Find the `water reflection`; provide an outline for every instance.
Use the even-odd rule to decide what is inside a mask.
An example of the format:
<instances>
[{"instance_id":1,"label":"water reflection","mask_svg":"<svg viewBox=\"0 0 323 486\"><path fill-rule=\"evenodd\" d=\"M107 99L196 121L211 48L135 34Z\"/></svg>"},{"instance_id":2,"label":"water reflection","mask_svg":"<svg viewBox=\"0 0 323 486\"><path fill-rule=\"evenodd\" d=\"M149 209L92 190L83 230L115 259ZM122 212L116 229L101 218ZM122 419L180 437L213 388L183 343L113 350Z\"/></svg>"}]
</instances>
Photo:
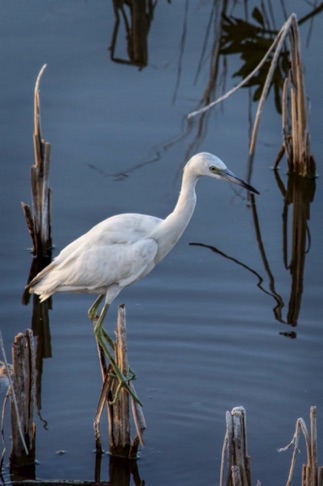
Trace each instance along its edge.
<instances>
[{"instance_id":1,"label":"water reflection","mask_svg":"<svg viewBox=\"0 0 323 486\"><path fill-rule=\"evenodd\" d=\"M255 6L251 16L255 23L243 19L225 16L223 20L223 33L221 41L221 55L227 55L238 54L242 62L241 68L232 75L236 77L246 78L259 64L271 46L278 32L270 18L266 13L264 5L259 8ZM274 98L277 111L281 114L282 108L281 97L283 84L283 80L287 77L290 65L289 58L289 52L285 47L281 52L273 74L271 86L274 90ZM250 79L245 85L245 87L253 87L253 101L259 101L263 90L272 60L273 53L258 70L257 74Z\"/></svg>"},{"instance_id":2,"label":"water reflection","mask_svg":"<svg viewBox=\"0 0 323 486\"><path fill-rule=\"evenodd\" d=\"M145 481L141 479L138 467L137 461L116 457L111 456L109 463L109 480L113 485L124 486L129 486L130 482L130 479L132 476L135 486L143 486L145 483Z\"/></svg>"},{"instance_id":3,"label":"water reflection","mask_svg":"<svg viewBox=\"0 0 323 486\"><path fill-rule=\"evenodd\" d=\"M277 171L274 171L278 187L284 197L284 203L282 216L283 220L283 259L285 268L290 271L291 277L291 289L287 317L287 323L293 326L297 325L301 304L303 289L303 280L305 265L305 255L309 252L311 239L308 223L310 216L310 204L313 202L315 193L315 179L311 179L294 174L289 174L287 188L285 189ZM289 234L289 209L292 208L292 221L290 235ZM290 239L290 252L288 249Z\"/></svg>"},{"instance_id":4,"label":"water reflection","mask_svg":"<svg viewBox=\"0 0 323 486\"><path fill-rule=\"evenodd\" d=\"M236 258L228 255L211 245L202 243L190 243L190 245L206 248L241 266L258 278L257 286L261 291L275 300L273 311L274 316L277 321L294 327L297 325L300 312L304 284L305 256L309 252L311 239L308 223L310 216L310 204L314 201L315 187L315 179L308 178L293 174L289 174L287 188L283 184L278 172L274 170L277 185L284 198L282 214L283 223L282 228L282 248L284 269L289 270L291 277L291 284L287 315L283 318L284 299L276 289L275 278L270 266L261 232L261 226L258 215L254 195L250 193L253 219L257 240L258 248L269 283L269 291L263 285L264 279L260 273ZM296 338L296 331L280 332L280 335ZM291 226L289 222L289 211L292 207Z\"/></svg>"},{"instance_id":5,"label":"water reflection","mask_svg":"<svg viewBox=\"0 0 323 486\"><path fill-rule=\"evenodd\" d=\"M218 90L224 90L227 75L228 55L239 55L242 62L241 66L232 76L245 78L258 64L268 50L279 30L276 26L272 2L268 1L253 8L250 20L248 13L248 2L246 2L244 19L234 16L235 6L229 1L214 1L210 3L209 20L205 28L200 57L196 67L195 82L201 77L207 77L207 82L198 104L199 108L208 107ZM141 0L141 2L114 0L113 4L115 20L110 49L112 61L144 67L148 61L148 34L157 3ZM188 137L192 139L187 145L187 150L183 156L182 165L196 152L206 136L209 113L204 111L195 121L186 119L180 131L170 139L154 147L155 154L143 162L141 161L113 176L121 180L131 172L139 169L144 165L156 162L160 157L160 152L168 149ZM281 99L284 79L287 79L290 67L289 52L285 47L281 52L271 80L271 87L274 91L276 110L281 114L282 106ZM173 97L175 103L181 82L185 49L189 32L188 15L190 4L186 1L183 5L183 19L180 38L176 80ZM272 54L245 86L250 88L249 124L251 128L252 122L251 107L252 101L258 101L261 95L272 59ZM116 53L121 18L124 25L128 48L128 59L118 57ZM304 24L322 11L321 4L299 20L299 24ZM281 2L281 9L284 17L288 18L286 6ZM247 179L249 183L252 169L250 165ZM102 170L92 164L91 169Z\"/></svg>"},{"instance_id":6,"label":"water reflection","mask_svg":"<svg viewBox=\"0 0 323 486\"><path fill-rule=\"evenodd\" d=\"M133 482L136 486L143 486L145 483L145 481L141 479L137 461L115 456L109 456L109 484L113 485L122 486L129 486L132 478ZM101 478L102 454L97 453L95 461L94 478L95 483L98 484L98 483L102 484Z\"/></svg>"},{"instance_id":7,"label":"water reflection","mask_svg":"<svg viewBox=\"0 0 323 486\"><path fill-rule=\"evenodd\" d=\"M52 307L52 299L50 298L46 301L41 303L37 295L32 295L32 312L31 327L34 335L37 339L37 344L35 347L35 367L36 371L35 384L36 389L35 391L36 397L35 397L38 416L43 423L45 429L48 423L43 419L41 413L41 394L42 382L43 360L52 357L51 340L49 316L49 311ZM48 256L44 257L33 257L29 273L27 280L27 284L44 268L50 263L52 258L50 249ZM31 295L25 287L22 297L22 302L24 305L28 305L31 299Z\"/></svg>"},{"instance_id":8,"label":"water reflection","mask_svg":"<svg viewBox=\"0 0 323 486\"><path fill-rule=\"evenodd\" d=\"M213 252L218 254L242 267L254 275L258 278L257 286L262 292L268 295L273 298L277 302L273 310L277 320L281 321L281 315L280 311L284 304L281 296L275 291L274 279L273 276L270 280L270 291L266 289L263 285L264 280L262 276L255 270L246 264L236 258L229 255L211 245L200 243L189 243L193 246L198 246L209 249ZM272 275L268 265L269 273Z\"/></svg>"},{"instance_id":9,"label":"water reflection","mask_svg":"<svg viewBox=\"0 0 323 486\"><path fill-rule=\"evenodd\" d=\"M234 3L227 0L212 0L210 10L209 21L206 28L201 57L197 70L196 81L205 59L210 58L210 79L203 96L205 104L209 103L216 83L219 64L219 55L239 54L244 64L234 75L244 77L253 70L268 49L278 32L275 22L274 15L275 10L271 1L261 2L259 6L254 7L251 14L252 22L247 18L248 2L245 2L245 19L234 17L233 12L235 7ZM158 1L148 0L113 0L113 8L115 20L109 48L110 57L113 62L131 65L142 68L148 65L148 35ZM281 80L285 78L288 70L288 52L285 50L277 67L273 82L276 107L279 112L281 111L281 92L282 84ZM256 88L253 96L255 101L259 99L268 70L268 61L259 71L257 76L252 79L248 85ZM178 65L178 76L176 85L178 88L187 31L187 21L189 4L186 0L184 7L184 19L180 44L180 61ZM313 7L312 11L299 20L299 24L305 23L323 10L322 3L318 6ZM213 30L214 36L212 40L211 55L206 49ZM281 1L281 10L286 19L288 17L285 4ZM120 39L119 33L122 23L123 27L124 38ZM125 50L126 54L120 55L116 51ZM126 49L122 46L125 38ZM177 88L175 89L174 100L176 97Z\"/></svg>"},{"instance_id":10,"label":"water reflection","mask_svg":"<svg viewBox=\"0 0 323 486\"><path fill-rule=\"evenodd\" d=\"M110 57L113 62L133 65L142 68L146 66L148 61L148 36L150 25L153 19L153 15L156 4L151 0L113 0L113 6L115 18L115 22L112 34L111 43L109 49L110 53ZM118 41L118 36L121 18L123 22L127 47L127 57L119 57L116 52Z\"/></svg>"},{"instance_id":11,"label":"water reflection","mask_svg":"<svg viewBox=\"0 0 323 486\"><path fill-rule=\"evenodd\" d=\"M287 316L283 318L282 312L284 304L282 299L282 305L274 308L274 314L276 319L291 326L295 327L297 324L301 306L301 302L303 290L303 279L305 263L305 256L309 249L306 242L310 240L310 234L308 226L308 222L310 215L310 204L314 200L315 188L315 179L312 179L293 174L288 175L288 184L286 189L277 171L274 171L277 185L284 198L284 204L282 212L283 224L282 236L283 248L282 247L284 268L289 270L291 275L291 285ZM256 209L255 202L252 206L254 223L256 231L259 251L271 286L274 286L275 279L269 264L261 234L260 225ZM292 226L290 232L288 222L288 209L292 205ZM297 334L293 331L280 333L283 335L295 338ZM290 261L288 261L288 242L290 239L291 253Z\"/></svg>"}]
</instances>

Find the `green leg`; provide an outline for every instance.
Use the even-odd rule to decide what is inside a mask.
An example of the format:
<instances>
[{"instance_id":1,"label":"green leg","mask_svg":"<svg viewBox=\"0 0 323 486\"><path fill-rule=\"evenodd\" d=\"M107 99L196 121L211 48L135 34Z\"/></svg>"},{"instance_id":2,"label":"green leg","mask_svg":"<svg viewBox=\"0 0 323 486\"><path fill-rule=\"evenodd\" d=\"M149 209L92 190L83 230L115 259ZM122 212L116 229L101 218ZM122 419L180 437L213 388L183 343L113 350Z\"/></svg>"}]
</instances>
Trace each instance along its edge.
<instances>
[{"instance_id":1,"label":"green leg","mask_svg":"<svg viewBox=\"0 0 323 486\"><path fill-rule=\"evenodd\" d=\"M119 394L122 387L124 387L133 398L142 406L142 403L135 393L128 384L130 380L134 379L135 375L133 372L126 376L123 375L120 369L114 359L106 343L107 341L113 350L114 348L114 342L108 334L103 327L103 321L109 308L109 304L105 304L103 307L99 317L94 327L94 331L97 341L110 361L114 373L119 382L115 396L111 404L114 404L117 399ZM103 297L101 294L98 299L93 304L89 311L89 315L95 312L94 317L96 316L96 312L97 308Z\"/></svg>"},{"instance_id":2,"label":"green leg","mask_svg":"<svg viewBox=\"0 0 323 486\"><path fill-rule=\"evenodd\" d=\"M104 294L100 294L92 305L88 311L88 315L91 321L93 321L97 315L97 310L100 304L104 297Z\"/></svg>"}]
</instances>

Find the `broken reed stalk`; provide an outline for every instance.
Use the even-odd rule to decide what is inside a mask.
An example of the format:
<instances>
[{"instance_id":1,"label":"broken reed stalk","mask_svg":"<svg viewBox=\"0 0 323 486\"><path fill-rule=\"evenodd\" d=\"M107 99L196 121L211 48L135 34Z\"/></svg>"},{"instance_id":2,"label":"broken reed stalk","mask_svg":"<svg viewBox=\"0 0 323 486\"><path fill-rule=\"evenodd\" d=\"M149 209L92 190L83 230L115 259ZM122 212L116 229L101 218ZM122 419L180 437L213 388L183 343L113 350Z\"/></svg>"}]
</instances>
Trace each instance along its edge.
<instances>
[{"instance_id":1,"label":"broken reed stalk","mask_svg":"<svg viewBox=\"0 0 323 486\"><path fill-rule=\"evenodd\" d=\"M20 467L34 465L35 459L35 430L34 417L35 395L35 356L33 336L32 331L27 329L25 334L19 333L15 338L12 348L13 371L12 378L12 387L15 398L11 400L11 421L12 445L10 459L11 469L15 470Z\"/></svg>"},{"instance_id":2,"label":"broken reed stalk","mask_svg":"<svg viewBox=\"0 0 323 486\"><path fill-rule=\"evenodd\" d=\"M302 471L302 486L323 486L323 466L318 467L317 462L317 438L316 415L316 407L312 406L310 409L310 431L309 433L305 422L302 418L298 418L296 422L294 435L290 443L286 447L278 449L279 452L285 451L294 445L290 469L287 481L286 486L291 486L292 478L293 473L296 461L296 456L299 451L298 446L301 432L302 432L305 440L307 455L307 464L303 464Z\"/></svg>"},{"instance_id":3,"label":"broken reed stalk","mask_svg":"<svg viewBox=\"0 0 323 486\"><path fill-rule=\"evenodd\" d=\"M283 114L282 119L283 127L284 145L288 161L289 171L296 173L302 176L315 177L315 162L313 157L310 153L309 135L307 127L306 99L302 63L300 53L300 39L297 21L295 16L291 16L291 26L289 34L290 44L290 48L291 66L289 79L286 78L283 89Z\"/></svg>"},{"instance_id":4,"label":"broken reed stalk","mask_svg":"<svg viewBox=\"0 0 323 486\"><path fill-rule=\"evenodd\" d=\"M107 368L105 362L104 356L99 347L99 355L102 374L104 381L94 421L94 426L96 442L96 447L98 452L102 451L99 427L100 420L105 402L107 403L108 411L109 433L109 454L136 460L139 444L143 445L143 432L147 428L141 406L132 398L124 388L121 388L120 393L116 395L118 384L117 379L113 377L111 367ZM118 311L118 316L115 347L115 361L124 376L129 375L129 367L127 355L126 332L126 313L124 305L120 305ZM130 430L130 414L129 397L131 400L131 406L136 432L135 438L131 441ZM129 381L129 385L135 393L134 385Z\"/></svg>"},{"instance_id":5,"label":"broken reed stalk","mask_svg":"<svg viewBox=\"0 0 323 486\"><path fill-rule=\"evenodd\" d=\"M251 461L247 451L246 411L243 407L234 407L231 412L226 411L226 431L223 444L221 461L219 486L251 486ZM301 433L303 433L306 445L307 457L307 463L302 466L302 479L301 486L323 486L323 466L318 467L317 462L317 438L316 415L316 407L312 406L310 410L310 433L304 421L301 417L296 420L295 432L291 441L286 447L278 449L278 453L286 450L293 446L293 451L290 469L287 481L285 486L291 486L293 472L295 467L296 460L296 456L299 452L298 446ZM257 480L257 486L261 486L260 482Z\"/></svg>"},{"instance_id":6,"label":"broken reed stalk","mask_svg":"<svg viewBox=\"0 0 323 486\"><path fill-rule=\"evenodd\" d=\"M242 406L233 408L231 412L226 412L226 432L222 452L220 475L220 486L226 485L227 486L251 486L251 477L250 458L247 451L246 411ZM226 464L226 475L224 472Z\"/></svg>"},{"instance_id":7,"label":"broken reed stalk","mask_svg":"<svg viewBox=\"0 0 323 486\"><path fill-rule=\"evenodd\" d=\"M50 209L50 191L48 179L49 179L50 155L50 144L45 141L41 136L40 111L40 101L39 86L42 75L46 67L46 63L40 71L36 81L34 93L34 132L33 136L34 146L35 162L31 169L32 211L26 203L22 202L22 207L33 244L33 253L38 257L48 256L52 245L51 240Z\"/></svg>"},{"instance_id":8,"label":"broken reed stalk","mask_svg":"<svg viewBox=\"0 0 323 486\"><path fill-rule=\"evenodd\" d=\"M13 384L13 366L8 363L7 359L4 345L1 330L0 333L0 345L2 354L4 361L5 371L1 371L7 376L8 382L8 389L5 400L3 405L2 416L2 435L4 447L2 454L1 461L1 465L2 465L6 448L5 445L3 424L4 412L5 405L7 397L10 396L11 400L11 406L15 407L16 417L18 417L17 424L18 430L25 453L28 454L28 449L24 437L21 424L19 417L18 405L16 397L15 390Z\"/></svg>"}]
</instances>

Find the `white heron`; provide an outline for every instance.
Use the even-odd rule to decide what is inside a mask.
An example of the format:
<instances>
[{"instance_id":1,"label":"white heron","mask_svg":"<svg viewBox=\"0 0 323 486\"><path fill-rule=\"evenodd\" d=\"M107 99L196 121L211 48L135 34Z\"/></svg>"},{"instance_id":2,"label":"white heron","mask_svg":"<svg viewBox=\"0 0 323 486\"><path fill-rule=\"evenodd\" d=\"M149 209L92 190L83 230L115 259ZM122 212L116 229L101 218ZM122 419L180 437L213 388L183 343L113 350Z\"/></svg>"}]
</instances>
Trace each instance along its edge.
<instances>
[{"instance_id":1,"label":"white heron","mask_svg":"<svg viewBox=\"0 0 323 486\"><path fill-rule=\"evenodd\" d=\"M43 302L56 292L79 292L99 294L87 313L93 323L95 335L99 344L107 355L118 378L121 386L125 386L136 399L128 385L130 377L121 374L106 344L113 346L113 342L104 329L103 322L110 305L122 290L146 276L173 248L183 233L191 218L196 204L196 183L202 175L235 183L255 193L259 193L256 189L234 175L219 158L209 153L199 153L191 158L184 167L181 188L177 203L173 211L164 219L153 216L131 213L116 215L101 222L64 248L57 257L28 284L29 291L40 296L40 301ZM98 317L97 309L104 298L104 304Z\"/></svg>"}]
</instances>

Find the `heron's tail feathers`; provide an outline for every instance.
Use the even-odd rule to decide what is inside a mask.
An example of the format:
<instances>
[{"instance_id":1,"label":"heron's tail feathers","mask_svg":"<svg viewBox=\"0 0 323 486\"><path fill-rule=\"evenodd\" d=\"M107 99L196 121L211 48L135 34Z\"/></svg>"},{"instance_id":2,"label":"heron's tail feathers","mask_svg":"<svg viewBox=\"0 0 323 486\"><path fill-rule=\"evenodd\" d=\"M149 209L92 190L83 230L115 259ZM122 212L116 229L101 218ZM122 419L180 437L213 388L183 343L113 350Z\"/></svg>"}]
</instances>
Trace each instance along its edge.
<instances>
[{"instance_id":1,"label":"heron's tail feathers","mask_svg":"<svg viewBox=\"0 0 323 486\"><path fill-rule=\"evenodd\" d=\"M30 289L31 294L32 293L36 293L34 294L39 295L39 300L41 303L48 299L52 294L53 296L54 291L50 292L41 291L43 290L39 289L39 291L36 287L36 289Z\"/></svg>"},{"instance_id":2,"label":"heron's tail feathers","mask_svg":"<svg viewBox=\"0 0 323 486\"><path fill-rule=\"evenodd\" d=\"M40 296L40 302L43 302L51 296L55 291L57 286L57 282L53 281L50 273L57 265L53 262L35 276L31 281L26 287L30 293L34 293Z\"/></svg>"}]
</instances>

